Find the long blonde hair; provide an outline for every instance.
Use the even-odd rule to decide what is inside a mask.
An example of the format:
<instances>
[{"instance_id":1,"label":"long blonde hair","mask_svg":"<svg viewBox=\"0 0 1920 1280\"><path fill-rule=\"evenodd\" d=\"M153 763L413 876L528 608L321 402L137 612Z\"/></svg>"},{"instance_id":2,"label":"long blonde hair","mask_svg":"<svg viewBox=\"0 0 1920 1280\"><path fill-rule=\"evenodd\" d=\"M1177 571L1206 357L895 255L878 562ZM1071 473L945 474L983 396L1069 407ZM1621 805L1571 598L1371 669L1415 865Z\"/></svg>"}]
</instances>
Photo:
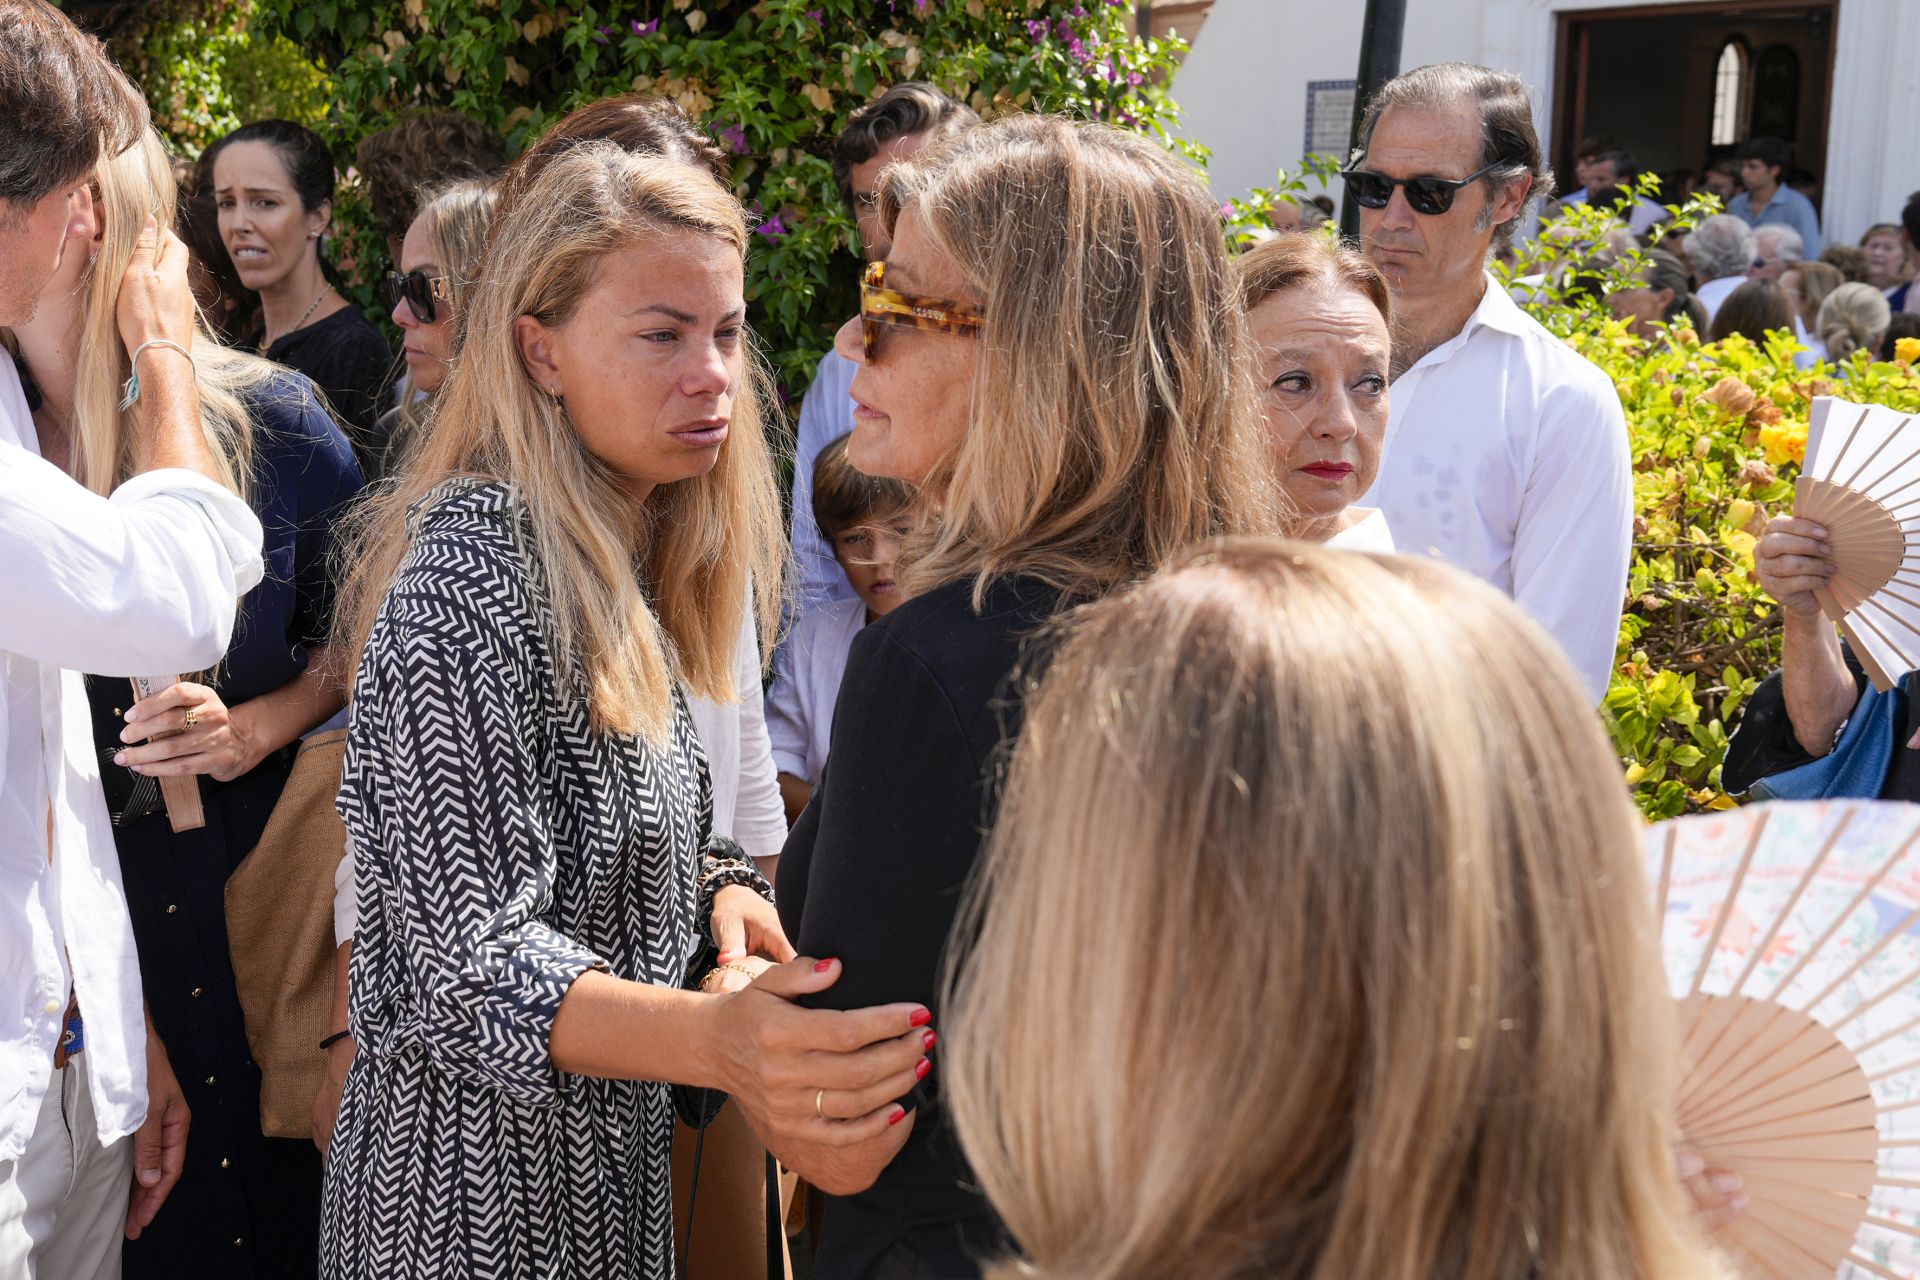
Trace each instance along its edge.
<instances>
[{"instance_id":1,"label":"long blonde hair","mask_svg":"<svg viewBox=\"0 0 1920 1280\"><path fill-rule=\"evenodd\" d=\"M1714 1274L1692 1235L1668 1140L1675 1041L1632 813L1614 759L1566 662L1548 638L1495 591L1434 563L1246 538L1200 548L1172 570L1082 611L1031 701L984 868L955 935L974 939L947 996L944 1074L956 1125L978 1179L1028 1258L993 1274L1082 1280L1219 1279L1662 1280Z\"/></svg>"},{"instance_id":2,"label":"long blonde hair","mask_svg":"<svg viewBox=\"0 0 1920 1280\"><path fill-rule=\"evenodd\" d=\"M347 652L357 661L411 539L409 510L450 478L470 477L512 485L523 502L532 533L527 553L541 568L562 674L562 700L583 696L596 729L661 739L670 727L676 678L700 695L722 703L736 698L732 664L746 609L754 609L763 646L775 635L783 562L780 509L765 430L768 383L751 354L745 384L735 389L730 432L713 469L704 476L657 488L638 505L613 473L587 450L559 407L536 387L523 365L513 331L516 318L530 314L552 328L565 324L593 285L604 256L643 249L650 234L681 228L720 238L744 255L748 232L740 205L707 174L686 165L594 143L557 157L494 224L487 267L466 302L464 338L423 437L397 482L370 503L357 523L341 608ZM568 667L577 664L581 688L572 688Z\"/></svg>"},{"instance_id":3,"label":"long blonde hair","mask_svg":"<svg viewBox=\"0 0 1920 1280\"><path fill-rule=\"evenodd\" d=\"M1154 569L1186 544L1218 534L1278 532L1286 500L1270 479L1251 381L1250 346L1214 203L1196 174L1148 140L1107 127L1042 116L1016 116L961 131L913 160L887 169L879 199L889 231L910 205L935 246L954 261L985 316L968 428L922 486L931 514L902 556L911 591L976 576L976 598L993 576L1015 572L1037 576L1071 595L1096 595Z\"/></svg>"},{"instance_id":4,"label":"long blonde hair","mask_svg":"<svg viewBox=\"0 0 1920 1280\"><path fill-rule=\"evenodd\" d=\"M132 146L115 156L103 157L95 170L102 225L101 245L80 286L85 295L76 359L70 470L75 479L96 493L107 494L135 473L133 409L122 412L118 407L129 372L129 355L118 329L116 306L120 283L149 216L162 228L173 225L178 189L169 155L158 134L149 127ZM192 348L204 433L225 484L244 498L250 491L253 426L243 397L276 376L276 365L224 346L214 339L203 317L198 317ZM141 361L173 358L150 354Z\"/></svg>"}]
</instances>

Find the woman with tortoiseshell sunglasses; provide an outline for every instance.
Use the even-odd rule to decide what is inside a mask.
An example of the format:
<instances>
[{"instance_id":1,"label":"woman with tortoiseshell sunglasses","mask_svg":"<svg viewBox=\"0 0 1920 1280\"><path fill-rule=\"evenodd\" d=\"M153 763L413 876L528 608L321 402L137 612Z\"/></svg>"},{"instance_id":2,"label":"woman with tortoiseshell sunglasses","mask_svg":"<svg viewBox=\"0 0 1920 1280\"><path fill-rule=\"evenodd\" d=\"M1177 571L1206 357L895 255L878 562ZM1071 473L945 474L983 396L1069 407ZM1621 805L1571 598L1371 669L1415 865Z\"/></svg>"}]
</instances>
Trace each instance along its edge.
<instances>
[{"instance_id":1,"label":"woman with tortoiseshell sunglasses","mask_svg":"<svg viewBox=\"0 0 1920 1280\"><path fill-rule=\"evenodd\" d=\"M860 364L849 458L858 469L913 484L921 508L902 560L909 600L860 634L847 661L824 779L787 843L778 876L783 922L798 946L844 960L843 981L807 1003L849 1009L877 1000L935 1000L957 902L992 817L994 763L1018 729L1020 691L1035 673L1032 639L1063 611L1152 572L1186 544L1221 534L1277 532L1282 525L1251 391L1246 330L1212 201L1197 177L1148 141L1115 130L1042 117L1016 117L965 131L884 174L879 202L893 245L863 284L861 317L841 328L836 347ZM910 1119L864 1145L834 1150L775 1142L776 1153L829 1195L816 1270L824 1277L970 1276L1003 1244L999 1225L971 1181L940 1104L937 1066L906 1100ZM826 1114L871 1101L827 1093L819 1100Z\"/></svg>"}]
</instances>

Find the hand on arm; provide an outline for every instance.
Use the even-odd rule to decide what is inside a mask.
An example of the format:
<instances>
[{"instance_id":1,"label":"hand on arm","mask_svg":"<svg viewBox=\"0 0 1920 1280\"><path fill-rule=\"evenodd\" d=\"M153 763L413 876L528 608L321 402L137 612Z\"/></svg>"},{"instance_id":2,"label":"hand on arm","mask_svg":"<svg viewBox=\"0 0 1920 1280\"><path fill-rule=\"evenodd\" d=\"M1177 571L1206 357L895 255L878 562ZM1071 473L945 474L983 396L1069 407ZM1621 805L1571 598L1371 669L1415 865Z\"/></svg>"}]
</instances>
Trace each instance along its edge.
<instances>
[{"instance_id":1,"label":"hand on arm","mask_svg":"<svg viewBox=\"0 0 1920 1280\"><path fill-rule=\"evenodd\" d=\"M1781 515L1772 519L1755 547L1755 573L1762 588L1780 605L1784 619L1781 687L1795 737L1803 749L1816 758L1829 754L1837 732L1859 699L1857 683L1845 664L1833 625L1826 617L1814 592L1825 587L1835 571L1825 530L1812 522Z\"/></svg>"}]
</instances>

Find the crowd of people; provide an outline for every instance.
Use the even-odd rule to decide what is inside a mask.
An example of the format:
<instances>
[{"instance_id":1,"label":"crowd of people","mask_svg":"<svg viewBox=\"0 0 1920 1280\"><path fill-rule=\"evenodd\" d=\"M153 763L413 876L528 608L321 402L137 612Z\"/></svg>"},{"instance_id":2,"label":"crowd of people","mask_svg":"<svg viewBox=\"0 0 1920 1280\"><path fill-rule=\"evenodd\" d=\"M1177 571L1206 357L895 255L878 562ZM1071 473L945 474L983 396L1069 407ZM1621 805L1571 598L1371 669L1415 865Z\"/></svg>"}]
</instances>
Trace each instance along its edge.
<instances>
[{"instance_id":1,"label":"crowd of people","mask_svg":"<svg viewBox=\"0 0 1920 1280\"><path fill-rule=\"evenodd\" d=\"M778 403L753 352L743 275L753 239L720 148L671 103L634 94L578 107L515 158L460 116L416 114L362 144L405 367L347 297L327 250L336 175L325 139L282 120L247 124L176 173L134 86L46 0L0 0L0 546L18 603L0 619L7 703L0 724L0 1012L0 1272L31 1277L229 1275L778 1276L787 1172L812 1188L808 1243L820 1277L1117 1276L1240 1276L1716 1277L1707 1225L1742 1202L1670 1133L1674 1040L1629 802L1595 711L1613 664L1633 518L1626 422L1609 379L1534 321L1486 270L1553 188L1522 83L1463 63L1410 70L1370 99L1347 184L1362 238L1278 234L1235 258L1201 178L1150 140L1103 126L1021 113L986 123L927 83L897 84L855 113L832 158L865 258L858 303L804 396L784 504ZM329 920L325 1035L292 1047L312 1068L310 1117L265 1101L262 1064L285 1030L252 1009L231 884L316 768L341 822L319 827L333 887L287 908ZM1614 300L1645 329L1735 306L1750 267L1823 337L1853 290L1903 286L1883 233L1872 285L1832 280L1768 162L1734 202ZM1632 176L1613 153L1592 158L1590 200Z\"/></svg>"}]
</instances>

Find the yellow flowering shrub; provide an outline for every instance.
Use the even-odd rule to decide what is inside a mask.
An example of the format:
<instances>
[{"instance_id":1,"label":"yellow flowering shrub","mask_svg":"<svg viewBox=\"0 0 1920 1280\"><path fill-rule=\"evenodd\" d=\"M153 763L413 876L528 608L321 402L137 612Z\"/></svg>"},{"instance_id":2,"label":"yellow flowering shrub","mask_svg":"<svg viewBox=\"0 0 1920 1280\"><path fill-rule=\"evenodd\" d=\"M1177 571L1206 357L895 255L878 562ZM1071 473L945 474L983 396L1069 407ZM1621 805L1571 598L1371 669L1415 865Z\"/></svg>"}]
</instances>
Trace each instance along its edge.
<instances>
[{"instance_id":1,"label":"yellow flowering shrub","mask_svg":"<svg viewBox=\"0 0 1920 1280\"><path fill-rule=\"evenodd\" d=\"M1811 399L1828 394L1920 413L1920 340L1902 340L1893 363L1874 363L1864 351L1843 364L1796 368L1793 335L1777 331L1762 345L1737 337L1706 346L1690 328L1676 326L1657 342L1638 339L1597 300L1600 290L1558 289L1529 309L1612 377L1628 419L1635 492L1634 546L1616 664L1603 708L1629 784L1642 811L1652 819L1736 803L1721 789L1720 770L1730 729L1743 702L1780 661L1780 619L1754 577L1753 548L1769 517L1792 511L1794 478L1804 458Z\"/></svg>"}]
</instances>

